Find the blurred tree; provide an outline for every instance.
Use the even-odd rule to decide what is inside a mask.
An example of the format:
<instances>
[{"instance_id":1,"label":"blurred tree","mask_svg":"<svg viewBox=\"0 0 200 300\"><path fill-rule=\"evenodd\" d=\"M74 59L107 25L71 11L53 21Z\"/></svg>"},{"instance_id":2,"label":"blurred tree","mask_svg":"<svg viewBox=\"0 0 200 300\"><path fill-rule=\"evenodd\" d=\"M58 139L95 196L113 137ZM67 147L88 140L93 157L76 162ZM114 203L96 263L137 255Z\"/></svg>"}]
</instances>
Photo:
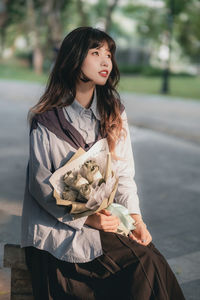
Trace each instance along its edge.
<instances>
[{"instance_id":1,"label":"blurred tree","mask_svg":"<svg viewBox=\"0 0 200 300\"><path fill-rule=\"evenodd\" d=\"M7 39L7 34L9 27L13 24L18 24L20 25L15 27L17 27L15 31L20 31L19 29L20 27L22 31L23 30L23 26L22 26L25 13L24 9L25 5L25 0L21 0L17 1L13 0L0 0L0 55L2 55L4 50ZM13 43L13 37L9 37L11 40Z\"/></svg>"},{"instance_id":2,"label":"blurred tree","mask_svg":"<svg viewBox=\"0 0 200 300\"><path fill-rule=\"evenodd\" d=\"M33 44L33 63L34 71L39 74L41 74L43 69L43 54L40 37L40 31L38 27L37 18L37 14L36 9L34 4L34 0L26 0L27 6L27 17L28 23L27 21L28 28L28 32L31 32Z\"/></svg>"},{"instance_id":3,"label":"blurred tree","mask_svg":"<svg viewBox=\"0 0 200 300\"><path fill-rule=\"evenodd\" d=\"M186 0L165 0L166 4L166 6L170 11L171 15L175 16L174 17L180 14L184 9L186 5L186 4L192 2L189 0L190 1Z\"/></svg>"},{"instance_id":4,"label":"blurred tree","mask_svg":"<svg viewBox=\"0 0 200 300\"><path fill-rule=\"evenodd\" d=\"M8 0L0 0L0 57L2 57L3 49L4 49L5 37L5 33L8 22L8 13L7 8L8 4Z\"/></svg>"},{"instance_id":5,"label":"blurred tree","mask_svg":"<svg viewBox=\"0 0 200 300\"><path fill-rule=\"evenodd\" d=\"M110 0L112 1L107 1L107 12L105 16L105 31L109 33L111 31L112 23L112 15L118 4L119 0Z\"/></svg>"},{"instance_id":6,"label":"blurred tree","mask_svg":"<svg viewBox=\"0 0 200 300\"><path fill-rule=\"evenodd\" d=\"M81 0L76 0L77 7L77 11L79 15L79 23L76 25L81 26L89 26L89 14L87 10L85 8L84 2Z\"/></svg>"},{"instance_id":7,"label":"blurred tree","mask_svg":"<svg viewBox=\"0 0 200 300\"><path fill-rule=\"evenodd\" d=\"M41 73L45 64L48 69L55 57L56 51L59 47L63 37L63 30L70 30L78 26L93 26L104 27L105 31L110 31L112 28L112 16L114 11L117 6L119 0L100 0L95 3L81 0L58 0L4 0L0 0L0 14L1 18L0 23L1 45L1 50L5 40L8 47L13 47L15 41L18 36L21 36L27 40L27 48L21 51L28 57L30 57L30 51L32 51L32 65L36 73ZM5 36L8 28L9 35ZM104 26L100 24L103 19Z\"/></svg>"},{"instance_id":8,"label":"blurred tree","mask_svg":"<svg viewBox=\"0 0 200 300\"><path fill-rule=\"evenodd\" d=\"M59 47L62 40L62 32L61 15L62 11L66 8L66 6L70 1L67 2L63 0L58 1L54 0L47 0L49 1L41 0L26 0L27 6L27 24L30 32L32 36L33 52L33 63L34 69L36 73L42 73L43 69L44 56L47 57L49 56L51 61L53 58L53 54L55 50Z\"/></svg>"},{"instance_id":9,"label":"blurred tree","mask_svg":"<svg viewBox=\"0 0 200 300\"><path fill-rule=\"evenodd\" d=\"M197 63L200 69L200 0L190 0L187 4L185 8L183 13L178 16L176 27L177 25L177 38L185 54L189 56L191 61Z\"/></svg>"},{"instance_id":10,"label":"blurred tree","mask_svg":"<svg viewBox=\"0 0 200 300\"><path fill-rule=\"evenodd\" d=\"M94 4L92 5L89 13L90 15L89 20L90 18L90 25L100 27L108 33L110 33L112 30L114 26L113 25L112 17L115 10L118 6L119 0L99 0Z\"/></svg>"},{"instance_id":11,"label":"blurred tree","mask_svg":"<svg viewBox=\"0 0 200 300\"><path fill-rule=\"evenodd\" d=\"M155 53L155 52L161 43L161 39L162 39L161 35L162 31L165 26L165 12L163 8L151 7L145 5L139 4L134 4L131 0L130 3L123 7L123 12L125 16L129 18L134 20L135 31L137 32L137 39L140 45L145 48L148 48L149 53Z\"/></svg>"},{"instance_id":12,"label":"blurred tree","mask_svg":"<svg viewBox=\"0 0 200 300\"><path fill-rule=\"evenodd\" d=\"M32 57L32 61L34 69L37 73L41 73L44 65L44 58L50 61L54 60L55 51L60 45L62 38L63 21L62 14L66 13L67 7L73 1L71 0L66 1L62 0L58 1L54 0L0 0L0 32L1 52L2 54L5 43L6 43L8 47L13 47L16 39L20 35L27 39L28 49L24 52L32 50L33 54ZM8 31L10 35L6 35Z\"/></svg>"},{"instance_id":13,"label":"blurred tree","mask_svg":"<svg viewBox=\"0 0 200 300\"><path fill-rule=\"evenodd\" d=\"M164 95L165 94L169 93L170 88L169 87L170 66L171 57L172 45L172 40L174 28L174 24L175 20L184 9L187 3L187 0L165 0L166 2L167 11L166 16L167 17L166 28L167 29L164 34L165 36L165 45L168 47L169 51L168 59L166 61L166 65L164 69L163 76L161 91Z\"/></svg>"},{"instance_id":14,"label":"blurred tree","mask_svg":"<svg viewBox=\"0 0 200 300\"><path fill-rule=\"evenodd\" d=\"M47 21L48 31L48 46L51 45L51 49L59 47L62 40L62 27L63 29L61 15L63 10L66 8L67 2L68 1L62 0L57 1L55 0L50 0L46 1L44 0L40 0L41 6L41 13L46 20ZM69 0L68 3L70 2Z\"/></svg>"},{"instance_id":15,"label":"blurred tree","mask_svg":"<svg viewBox=\"0 0 200 300\"><path fill-rule=\"evenodd\" d=\"M165 44L169 49L168 69L169 70L172 34L173 32L173 40L179 41L180 45L184 52L193 59L199 60L199 19L199 0L163 0L164 7L149 6L143 1L143 5L139 4L141 2L130 0L123 3L118 0L100 0L96 1L74 0L4 0L0 0L0 30L1 52L5 43L10 47L13 47L16 37L21 35L27 39L28 45L26 51L29 56L31 48L33 51L33 61L37 72L42 72L42 65L49 69L53 56L54 51L58 48L63 37L63 31L69 31L78 26L96 26L102 28L110 34L116 39L122 36L124 40L129 40L131 30L122 25L123 23L113 18L115 11L117 16L123 15L123 19L130 18L133 24L132 33L137 27L137 34L134 33L137 39L137 45L151 53L157 52L160 45Z\"/></svg>"},{"instance_id":16,"label":"blurred tree","mask_svg":"<svg viewBox=\"0 0 200 300\"><path fill-rule=\"evenodd\" d=\"M153 48L163 45L165 48L165 59L163 60L164 66L163 78L161 90L162 93L169 93L169 84L170 64L172 45L172 38L175 39L177 38L174 31L174 25L180 15L185 9L186 5L191 5L191 1L185 0L163 0L163 7L159 8L157 6L149 7L144 4L138 5L134 4L132 1L126 6L124 10L127 15L132 15L137 22L137 30L139 34L153 50Z\"/></svg>"}]
</instances>

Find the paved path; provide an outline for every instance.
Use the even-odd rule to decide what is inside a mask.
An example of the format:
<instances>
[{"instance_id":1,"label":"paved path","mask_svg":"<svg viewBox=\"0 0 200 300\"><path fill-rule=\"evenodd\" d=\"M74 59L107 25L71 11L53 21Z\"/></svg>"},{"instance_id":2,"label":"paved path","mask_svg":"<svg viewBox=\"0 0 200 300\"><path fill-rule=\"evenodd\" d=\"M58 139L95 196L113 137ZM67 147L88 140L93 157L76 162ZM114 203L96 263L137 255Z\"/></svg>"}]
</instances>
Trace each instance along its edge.
<instances>
[{"instance_id":1,"label":"paved path","mask_svg":"<svg viewBox=\"0 0 200 300\"><path fill-rule=\"evenodd\" d=\"M138 127L147 128L168 134L195 143L200 144L200 101L191 99L185 100L166 96L156 95L148 95L136 94L124 93L122 97L129 115L130 122Z\"/></svg>"},{"instance_id":2,"label":"paved path","mask_svg":"<svg viewBox=\"0 0 200 300\"><path fill-rule=\"evenodd\" d=\"M163 253L174 270L182 287L187 300L200 300L200 241L199 236L200 218L200 190L199 179L200 175L199 126L200 103L181 101L154 96L123 94L129 119L135 161L136 179L143 215L153 236L154 242L159 249ZM2 269L3 245L8 242L19 243L20 231L20 221L25 175L28 153L28 130L26 124L26 114L28 109L41 94L42 87L36 84L28 84L4 81L0 81L0 158L1 162L0 177L0 300L8 300L9 286L9 270Z\"/></svg>"},{"instance_id":3,"label":"paved path","mask_svg":"<svg viewBox=\"0 0 200 300\"><path fill-rule=\"evenodd\" d=\"M194 145L179 139L145 129L132 128L133 151L134 151L136 174L136 179L143 215L149 227L153 237L154 242L160 251L163 253L174 270L184 290L187 300L200 300L200 238L199 234L200 220L200 187L199 183L200 173L200 155L199 146Z\"/></svg>"}]
</instances>

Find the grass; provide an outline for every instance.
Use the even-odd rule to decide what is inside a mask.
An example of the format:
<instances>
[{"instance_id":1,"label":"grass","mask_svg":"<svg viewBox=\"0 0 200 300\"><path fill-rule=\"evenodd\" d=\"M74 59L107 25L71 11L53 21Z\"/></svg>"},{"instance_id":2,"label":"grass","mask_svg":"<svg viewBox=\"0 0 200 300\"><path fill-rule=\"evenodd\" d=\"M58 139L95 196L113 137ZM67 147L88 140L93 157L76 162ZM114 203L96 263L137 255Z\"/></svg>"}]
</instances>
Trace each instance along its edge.
<instances>
[{"instance_id":1,"label":"grass","mask_svg":"<svg viewBox=\"0 0 200 300\"><path fill-rule=\"evenodd\" d=\"M39 82L37 83L45 84L47 79L47 74L43 74L39 75L34 72L33 71L32 69L26 66L20 65L20 64L16 62L12 63L11 62L1 63L0 61L0 79L7 79L24 81L33 82Z\"/></svg>"},{"instance_id":2,"label":"grass","mask_svg":"<svg viewBox=\"0 0 200 300\"><path fill-rule=\"evenodd\" d=\"M139 76L123 75L122 73L118 91L151 94L159 94L161 89L162 80L161 77L151 77ZM8 62L0 62L0 78L3 79L19 80L22 81L37 82L42 84L46 83L48 75L46 74L37 75L31 69L26 66L21 65L21 63L14 61ZM180 97L200 100L200 77L176 77L170 77L170 96Z\"/></svg>"},{"instance_id":3,"label":"grass","mask_svg":"<svg viewBox=\"0 0 200 300\"><path fill-rule=\"evenodd\" d=\"M134 76L121 76L120 84L119 87L120 91L124 91L140 93L157 94L159 94L161 89L162 81L161 77L154 77ZM200 100L200 77L177 77L173 77L173 75L170 79L170 96L180 97L187 98L191 98L195 99Z\"/></svg>"}]
</instances>

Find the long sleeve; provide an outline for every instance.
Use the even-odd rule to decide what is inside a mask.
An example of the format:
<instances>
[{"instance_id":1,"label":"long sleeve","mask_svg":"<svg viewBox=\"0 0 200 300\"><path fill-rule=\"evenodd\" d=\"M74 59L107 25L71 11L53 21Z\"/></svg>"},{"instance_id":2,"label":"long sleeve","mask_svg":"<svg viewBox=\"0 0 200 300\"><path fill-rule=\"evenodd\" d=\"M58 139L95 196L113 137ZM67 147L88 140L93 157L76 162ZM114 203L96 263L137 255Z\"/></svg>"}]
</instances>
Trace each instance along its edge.
<instances>
[{"instance_id":1,"label":"long sleeve","mask_svg":"<svg viewBox=\"0 0 200 300\"><path fill-rule=\"evenodd\" d=\"M130 136L128 125L127 117L125 111L122 113L123 127L126 131L126 138L120 138L116 147L116 155L121 159L114 162L114 168L116 173L119 178L118 188L116 194L115 198L115 202L124 205L129 211L129 213L141 214L139 204L139 200L137 192L137 187L134 179L135 173L135 168L133 155Z\"/></svg>"},{"instance_id":2,"label":"long sleeve","mask_svg":"<svg viewBox=\"0 0 200 300\"><path fill-rule=\"evenodd\" d=\"M44 209L51 215L59 221L68 225L77 230L81 229L87 217L80 218L76 220L73 220L72 216L67 212L65 207L56 205L56 201L53 195L53 189L50 183L49 184L49 179L52 175L51 171L52 167L51 153L50 151L48 133L46 129L42 126L38 125L37 129L33 130L30 136L30 149L29 172L29 190L33 198L38 202L40 206Z\"/></svg>"}]
</instances>

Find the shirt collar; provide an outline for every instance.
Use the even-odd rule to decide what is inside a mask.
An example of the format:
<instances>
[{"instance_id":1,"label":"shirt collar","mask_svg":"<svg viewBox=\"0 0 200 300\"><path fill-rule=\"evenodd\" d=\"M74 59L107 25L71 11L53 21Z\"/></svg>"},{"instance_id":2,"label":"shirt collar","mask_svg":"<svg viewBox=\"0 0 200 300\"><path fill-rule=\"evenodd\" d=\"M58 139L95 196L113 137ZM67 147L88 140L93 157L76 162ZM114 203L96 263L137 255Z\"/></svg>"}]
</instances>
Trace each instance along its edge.
<instances>
[{"instance_id":1,"label":"shirt collar","mask_svg":"<svg viewBox=\"0 0 200 300\"><path fill-rule=\"evenodd\" d=\"M92 103L90 107L90 109L91 109L93 113L96 118L96 119L100 120L101 119L100 116L97 105L97 97L96 88L94 91L94 95Z\"/></svg>"},{"instance_id":2,"label":"shirt collar","mask_svg":"<svg viewBox=\"0 0 200 300\"><path fill-rule=\"evenodd\" d=\"M72 109L76 111L78 114L82 114L85 110L91 110L93 113L96 119L100 120L100 115L98 111L97 105L97 101L96 88L94 91L93 100L90 107L86 109L86 108L81 105L75 98L73 102L71 105Z\"/></svg>"},{"instance_id":3,"label":"shirt collar","mask_svg":"<svg viewBox=\"0 0 200 300\"><path fill-rule=\"evenodd\" d=\"M81 114L84 110L85 109L75 98L74 100L71 105L70 105L73 110L77 112L75 113Z\"/></svg>"}]
</instances>

